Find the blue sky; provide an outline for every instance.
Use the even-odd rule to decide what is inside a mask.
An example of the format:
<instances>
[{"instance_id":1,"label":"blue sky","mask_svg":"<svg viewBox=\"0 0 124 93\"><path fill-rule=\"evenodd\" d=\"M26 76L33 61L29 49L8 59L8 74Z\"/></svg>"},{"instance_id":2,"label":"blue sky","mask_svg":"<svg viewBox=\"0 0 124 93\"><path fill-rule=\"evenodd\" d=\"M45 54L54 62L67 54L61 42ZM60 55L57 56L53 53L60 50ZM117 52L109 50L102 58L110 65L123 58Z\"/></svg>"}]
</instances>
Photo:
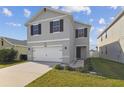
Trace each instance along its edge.
<instances>
[{"instance_id":1,"label":"blue sky","mask_svg":"<svg viewBox=\"0 0 124 93\"><path fill-rule=\"evenodd\" d=\"M97 7L93 6L89 7L82 7L84 6L76 7L71 6L69 7L65 6L63 7L55 6L51 8L60 9L64 11L71 12L75 20L82 22L87 23L92 25L92 29L90 33L90 44L91 48L95 48L96 44L96 39L98 35L99 34L103 31L106 26L111 23L111 22L114 18L123 8L124 7L119 7L113 6L115 7L110 6L109 8L109 6L105 7L107 6L102 7L98 6ZM26 27L24 25L26 22L28 20L39 11L44 7L40 6L30 6L32 7L26 6L28 7L24 6L8 6L10 7L5 6L1 6L0 9L0 36L3 36L12 38L19 39L23 40L27 38L27 36Z\"/></svg>"}]
</instances>

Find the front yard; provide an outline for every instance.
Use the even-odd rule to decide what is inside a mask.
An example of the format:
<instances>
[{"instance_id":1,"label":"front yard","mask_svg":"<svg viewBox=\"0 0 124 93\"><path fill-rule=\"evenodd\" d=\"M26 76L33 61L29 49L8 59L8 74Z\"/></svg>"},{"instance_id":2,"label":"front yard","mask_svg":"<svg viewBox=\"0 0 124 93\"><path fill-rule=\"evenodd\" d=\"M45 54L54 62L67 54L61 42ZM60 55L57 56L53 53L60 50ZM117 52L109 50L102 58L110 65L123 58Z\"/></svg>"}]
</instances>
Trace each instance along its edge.
<instances>
[{"instance_id":1,"label":"front yard","mask_svg":"<svg viewBox=\"0 0 124 93\"><path fill-rule=\"evenodd\" d=\"M97 72L97 75L90 74L86 73L80 73L75 71L59 70L54 69L50 71L41 77L40 77L29 84L28 83L27 87L41 87L39 86L47 87L51 86L52 87L56 87L63 86L63 87L67 86L71 86L80 87L80 86L85 87L93 87L91 86L96 87L108 87L115 86L113 87L117 86L115 87L123 86L124 88L124 64L119 63L112 61L99 58L91 58L90 62L87 62L89 63L85 65L88 65L90 63L90 64L93 68L93 70Z\"/></svg>"},{"instance_id":2,"label":"front yard","mask_svg":"<svg viewBox=\"0 0 124 93\"><path fill-rule=\"evenodd\" d=\"M113 86L124 86L124 80L109 79L107 78L96 75L94 75L83 73L76 72L64 70L56 70L54 69L50 71L41 77L40 77L34 81L27 85L27 87L61 87L59 86L66 87L64 86L75 87L73 86L77 87L81 87L79 86L86 87L92 87L92 86L94 87L99 86L99 87L103 86L101 87L106 86L104 87L110 86L108 87Z\"/></svg>"}]
</instances>

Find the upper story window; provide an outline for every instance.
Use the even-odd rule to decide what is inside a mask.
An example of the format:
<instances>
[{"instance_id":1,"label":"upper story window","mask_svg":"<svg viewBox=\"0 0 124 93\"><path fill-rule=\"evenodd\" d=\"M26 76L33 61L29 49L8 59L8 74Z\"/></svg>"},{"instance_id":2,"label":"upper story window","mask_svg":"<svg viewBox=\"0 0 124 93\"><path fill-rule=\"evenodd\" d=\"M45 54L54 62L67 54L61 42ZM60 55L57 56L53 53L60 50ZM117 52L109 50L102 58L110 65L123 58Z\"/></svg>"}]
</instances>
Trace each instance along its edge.
<instances>
[{"instance_id":1,"label":"upper story window","mask_svg":"<svg viewBox=\"0 0 124 93\"><path fill-rule=\"evenodd\" d=\"M50 22L50 33L59 32L63 32L63 19L59 20Z\"/></svg>"},{"instance_id":2,"label":"upper story window","mask_svg":"<svg viewBox=\"0 0 124 93\"><path fill-rule=\"evenodd\" d=\"M39 25L32 25L31 28L31 35L37 35L41 34L41 24L37 24Z\"/></svg>"},{"instance_id":3,"label":"upper story window","mask_svg":"<svg viewBox=\"0 0 124 93\"><path fill-rule=\"evenodd\" d=\"M85 29L76 29L76 35L77 39L79 37L87 37L87 28L83 28Z\"/></svg>"}]
</instances>

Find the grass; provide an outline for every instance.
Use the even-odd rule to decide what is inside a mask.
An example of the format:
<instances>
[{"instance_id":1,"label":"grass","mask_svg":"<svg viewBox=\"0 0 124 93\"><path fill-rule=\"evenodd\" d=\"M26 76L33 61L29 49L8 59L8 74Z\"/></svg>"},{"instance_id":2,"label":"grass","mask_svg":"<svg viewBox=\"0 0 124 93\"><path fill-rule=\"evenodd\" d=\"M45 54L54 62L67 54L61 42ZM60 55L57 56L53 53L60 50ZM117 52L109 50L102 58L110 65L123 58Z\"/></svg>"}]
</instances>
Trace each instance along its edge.
<instances>
[{"instance_id":1,"label":"grass","mask_svg":"<svg viewBox=\"0 0 124 93\"><path fill-rule=\"evenodd\" d=\"M26 62L24 61L12 61L14 62L6 63L0 63L0 69L3 68L11 66L22 63Z\"/></svg>"},{"instance_id":2,"label":"grass","mask_svg":"<svg viewBox=\"0 0 124 93\"><path fill-rule=\"evenodd\" d=\"M88 68L88 66L92 66L93 70L93 71L97 72L97 75L87 74L89 73L81 73L72 71L62 70L56 70L54 69L50 71L44 75L35 80L26 86L29 87L58 87L62 86L63 87L67 86L74 87L81 87L79 86L86 87L120 87L118 86L124 87L124 64L123 64L109 60L104 59L100 58L90 58L90 60L86 62L86 68Z\"/></svg>"},{"instance_id":3,"label":"grass","mask_svg":"<svg viewBox=\"0 0 124 93\"><path fill-rule=\"evenodd\" d=\"M29 84L28 83L27 87L61 87L59 86L63 87L67 86L72 87L95 87L99 86L100 87L105 87L103 86L107 87L107 86L109 87L114 86L112 87L119 86L117 87L122 86L124 86L124 80L108 79L108 78L95 75L94 75L83 73L76 72L64 70L56 70L54 69L50 71L41 77L40 77Z\"/></svg>"},{"instance_id":4,"label":"grass","mask_svg":"<svg viewBox=\"0 0 124 93\"><path fill-rule=\"evenodd\" d=\"M91 58L90 61L90 63L93 68L95 72L97 72L98 75L104 76L109 78L118 79L123 79L124 81L124 64L123 64L109 60L104 59L100 58Z\"/></svg>"}]
</instances>

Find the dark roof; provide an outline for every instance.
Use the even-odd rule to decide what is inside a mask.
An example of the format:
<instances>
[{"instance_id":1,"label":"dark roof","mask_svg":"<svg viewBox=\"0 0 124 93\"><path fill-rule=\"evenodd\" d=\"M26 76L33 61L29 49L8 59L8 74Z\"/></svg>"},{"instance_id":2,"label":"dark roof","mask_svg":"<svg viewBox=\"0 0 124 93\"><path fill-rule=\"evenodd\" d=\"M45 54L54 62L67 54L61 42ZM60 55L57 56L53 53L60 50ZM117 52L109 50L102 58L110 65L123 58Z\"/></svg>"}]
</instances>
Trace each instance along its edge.
<instances>
[{"instance_id":1,"label":"dark roof","mask_svg":"<svg viewBox=\"0 0 124 93\"><path fill-rule=\"evenodd\" d=\"M113 23L110 23L107 27L97 38L97 39L101 36L111 27L124 15L124 10L122 10L115 18L112 22Z\"/></svg>"},{"instance_id":2,"label":"dark roof","mask_svg":"<svg viewBox=\"0 0 124 93\"><path fill-rule=\"evenodd\" d=\"M27 40L18 40L6 37L0 37L1 38L5 39L9 42L16 45L22 45L27 46Z\"/></svg>"}]
</instances>

